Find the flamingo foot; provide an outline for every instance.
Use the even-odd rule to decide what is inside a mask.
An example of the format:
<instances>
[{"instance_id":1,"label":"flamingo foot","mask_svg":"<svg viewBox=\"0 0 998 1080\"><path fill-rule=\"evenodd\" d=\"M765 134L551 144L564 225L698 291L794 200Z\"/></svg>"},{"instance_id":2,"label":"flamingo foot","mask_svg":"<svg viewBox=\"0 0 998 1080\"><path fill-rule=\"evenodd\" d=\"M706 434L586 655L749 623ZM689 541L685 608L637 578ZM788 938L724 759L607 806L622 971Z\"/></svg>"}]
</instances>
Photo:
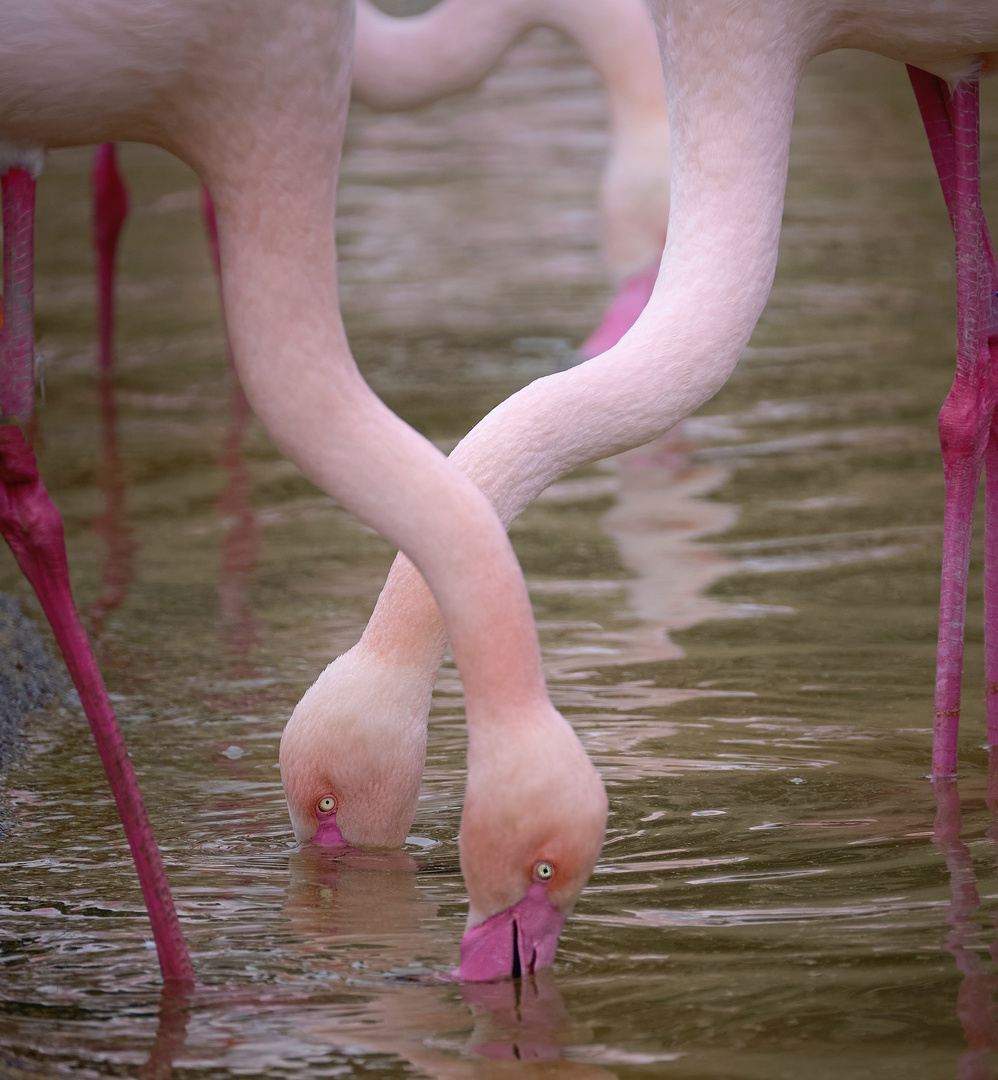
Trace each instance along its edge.
<instances>
[{"instance_id":1,"label":"flamingo foot","mask_svg":"<svg viewBox=\"0 0 998 1080\"><path fill-rule=\"evenodd\" d=\"M117 167L115 144L105 143L99 146L95 154L92 175L93 207L92 215L94 244L97 256L98 286L98 352L101 372L108 372L113 364L114 300L115 260L120 233L129 210L128 191Z\"/></svg>"},{"instance_id":2,"label":"flamingo foot","mask_svg":"<svg viewBox=\"0 0 998 1080\"><path fill-rule=\"evenodd\" d=\"M138 783L105 687L72 598L61 518L41 481L35 457L18 427L0 427L0 533L8 542L21 569L33 587L51 625L88 718L133 855L152 927L163 978L193 983L193 971L161 859L148 818Z\"/></svg>"},{"instance_id":3,"label":"flamingo foot","mask_svg":"<svg viewBox=\"0 0 998 1080\"><path fill-rule=\"evenodd\" d=\"M658 274L660 263L656 262L645 269L625 280L599 325L578 350L583 359L589 359L604 352L617 343L638 318L650 299Z\"/></svg>"}]
</instances>

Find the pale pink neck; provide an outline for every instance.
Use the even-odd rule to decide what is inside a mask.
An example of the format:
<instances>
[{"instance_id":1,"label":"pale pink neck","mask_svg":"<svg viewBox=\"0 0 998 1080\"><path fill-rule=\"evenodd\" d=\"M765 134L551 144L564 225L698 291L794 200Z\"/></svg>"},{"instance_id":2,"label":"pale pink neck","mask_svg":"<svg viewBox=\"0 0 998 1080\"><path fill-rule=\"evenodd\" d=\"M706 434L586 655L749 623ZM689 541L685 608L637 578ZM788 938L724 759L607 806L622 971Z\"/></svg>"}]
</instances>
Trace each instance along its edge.
<instances>
[{"instance_id":1,"label":"pale pink neck","mask_svg":"<svg viewBox=\"0 0 998 1080\"><path fill-rule=\"evenodd\" d=\"M675 48L670 73L670 110L681 150L674 159L672 220L658 285L649 305L628 334L614 348L576 368L537 380L497 407L460 443L450 458L489 497L507 528L522 508L559 477L586 463L653 440L710 397L727 378L747 342L767 298L776 264L795 93L801 60L795 52L767 57L765 68L757 66L750 46L739 59L737 41L718 42L716 61L725 72L731 109L718 97L716 84L702 78L702 56ZM389 578L364 637L379 649L431 667L440 661L442 635L431 597L400 557ZM666 27L666 39L683 39L683 25Z\"/></svg>"}]
</instances>

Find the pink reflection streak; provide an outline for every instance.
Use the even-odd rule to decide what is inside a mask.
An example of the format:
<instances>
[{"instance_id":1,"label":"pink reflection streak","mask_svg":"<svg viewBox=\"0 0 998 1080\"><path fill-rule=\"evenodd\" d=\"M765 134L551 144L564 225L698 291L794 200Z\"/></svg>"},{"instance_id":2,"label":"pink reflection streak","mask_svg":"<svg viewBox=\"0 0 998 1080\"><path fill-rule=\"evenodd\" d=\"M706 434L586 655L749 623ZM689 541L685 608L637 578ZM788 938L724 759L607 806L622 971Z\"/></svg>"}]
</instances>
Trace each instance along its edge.
<instances>
[{"instance_id":1,"label":"pink reflection streak","mask_svg":"<svg viewBox=\"0 0 998 1080\"><path fill-rule=\"evenodd\" d=\"M105 510L93 523L107 544L103 594L89 610L91 631L99 632L108 612L122 605L134 576L135 540L124 518L126 478L117 442L115 401L111 374L114 364L114 287L117 247L129 207L127 189L118 169L114 144L102 144L96 151L92 175L94 244L97 256L99 365L99 387L102 421L102 457L100 485L105 497ZM225 487L216 503L216 510L229 525L224 541L219 587L224 639L231 654L245 662L258 646L258 627L246 597L259 560L259 525L249 502L251 482L241 448L252 414L239 381L233 377L230 426L218 459L226 475ZM206 189L202 188L201 203L210 253L217 280L221 284L219 244L214 207ZM245 663L236 668L236 677L245 677L254 673ZM230 371L233 364L226 334Z\"/></svg>"},{"instance_id":2,"label":"pink reflection streak","mask_svg":"<svg viewBox=\"0 0 998 1080\"><path fill-rule=\"evenodd\" d=\"M998 1025L995 1014L995 993L998 988L998 975L984 969L979 953L974 948L980 937L980 925L974 917L981 904L969 848L960 838L962 824L959 795L956 782L953 778L940 778L932 781L937 807L932 840L942 851L950 877L951 899L946 920L951 929L945 938L945 947L951 954L962 977L957 996L957 1016L964 1030L968 1049L958 1058L957 1080L991 1080L988 1057L998 1050ZM993 811L998 804L998 759L991 750L989 763L988 804ZM990 946L991 957L998 960L998 940ZM998 840L998 823L988 832L993 840Z\"/></svg>"},{"instance_id":3,"label":"pink reflection streak","mask_svg":"<svg viewBox=\"0 0 998 1080\"><path fill-rule=\"evenodd\" d=\"M245 459L242 454L242 443L252 415L247 399L238 381L233 376L230 427L218 459L226 474L225 486L216 503L216 509L228 526L223 542L219 586L224 639L229 651L237 660L236 678L249 677L254 673L250 660L259 643L259 627L248 598L249 587L254 579L260 556L260 529L257 516L250 504L251 480Z\"/></svg>"},{"instance_id":4,"label":"pink reflection streak","mask_svg":"<svg viewBox=\"0 0 998 1080\"><path fill-rule=\"evenodd\" d=\"M101 459L98 471L98 483L104 498L104 509L94 520L93 527L104 541L106 552L102 573L103 589L101 596L88 609L88 623L91 634L98 637L108 614L123 605L135 574L134 563L137 546L133 528L127 523L126 512L127 477L118 444L116 404L112 377L108 368L102 366L97 380L101 417Z\"/></svg>"},{"instance_id":5,"label":"pink reflection streak","mask_svg":"<svg viewBox=\"0 0 998 1080\"><path fill-rule=\"evenodd\" d=\"M257 517L250 504L251 478L241 447L252 416L250 406L235 372L227 331L226 341L231 380L230 427L218 459L226 474L226 485L215 505L223 520L231 523L225 536L219 586L224 638L230 653L240 662L235 671L236 677L249 677L255 673L249 660L259 644L259 627L248 600L248 592L260 559L260 529ZM222 304L219 243L214 206L207 188L202 187L201 203L211 257L214 265Z\"/></svg>"},{"instance_id":6,"label":"pink reflection streak","mask_svg":"<svg viewBox=\"0 0 998 1080\"><path fill-rule=\"evenodd\" d=\"M125 512L127 480L118 444L117 412L112 375L114 360L114 283L118 244L129 206L128 193L117 167L115 144L101 144L96 151L91 178L92 196L92 229L96 258L98 350L98 393L101 417L101 458L98 474L98 483L104 497L104 509L94 522L94 527L105 543L107 551L102 574L103 593L88 609L88 625L92 636L101 634L107 614L123 604L134 576L134 559L137 547L132 529L127 523Z\"/></svg>"}]
</instances>

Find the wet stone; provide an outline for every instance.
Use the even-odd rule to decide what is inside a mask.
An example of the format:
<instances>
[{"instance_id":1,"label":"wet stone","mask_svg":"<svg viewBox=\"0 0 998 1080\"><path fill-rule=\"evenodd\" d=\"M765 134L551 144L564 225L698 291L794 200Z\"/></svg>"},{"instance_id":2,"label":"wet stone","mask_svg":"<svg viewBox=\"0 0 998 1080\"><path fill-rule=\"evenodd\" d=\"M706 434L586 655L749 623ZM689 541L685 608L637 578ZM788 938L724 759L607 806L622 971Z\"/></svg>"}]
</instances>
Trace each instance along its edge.
<instances>
[{"instance_id":1,"label":"wet stone","mask_svg":"<svg viewBox=\"0 0 998 1080\"><path fill-rule=\"evenodd\" d=\"M27 715L45 705L56 692L65 689L65 678L35 624L23 614L16 600L8 594L0 593L0 781L19 755L22 724ZM0 807L0 835L4 832L2 812Z\"/></svg>"}]
</instances>

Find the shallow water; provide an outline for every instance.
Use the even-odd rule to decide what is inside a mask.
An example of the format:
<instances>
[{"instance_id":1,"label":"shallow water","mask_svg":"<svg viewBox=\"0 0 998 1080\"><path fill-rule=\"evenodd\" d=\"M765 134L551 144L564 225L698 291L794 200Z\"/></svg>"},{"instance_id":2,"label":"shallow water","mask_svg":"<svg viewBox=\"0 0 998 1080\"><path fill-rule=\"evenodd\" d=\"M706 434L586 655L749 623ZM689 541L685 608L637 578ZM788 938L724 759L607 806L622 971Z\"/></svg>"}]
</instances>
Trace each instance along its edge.
<instances>
[{"instance_id":1,"label":"shallow water","mask_svg":"<svg viewBox=\"0 0 998 1080\"><path fill-rule=\"evenodd\" d=\"M309 485L273 449L231 385L193 177L165 155L137 146L123 152L135 210L123 245L118 366L112 396L96 387L86 181L89 151L54 154L40 186L38 324L47 377L38 433L43 473L65 517L74 580L150 806L202 985L191 1000L164 999L128 852L82 717L70 693L28 724L24 758L9 768L0 797L13 820L0 851L0 1076L253 1077L397 1076L760 1077L987 1077L998 1065L995 989L996 839L983 742L979 559L974 561L960 783L934 795L928 773L942 488L933 417L952 377L952 238L904 70L874 57L839 53L814 63L800 93L780 268L772 299L736 375L712 403L664 441L564 480L524 514L512 534L532 590L552 690L606 778L613 813L602 861L565 930L555 970L521 984L461 987L438 978L455 962L465 909L456 845L463 776L462 701L454 667L445 666L435 699L424 791L405 860L337 860L293 847L276 768L278 735L294 702L326 662L356 640L390 563L391 549ZM537 34L476 95L403 117L353 115L341 189L343 297L352 343L372 384L403 415L446 448L496 402L560 362L590 329L609 290L598 252L594 192L606 135L596 78L555 35ZM984 170L992 196L998 180L998 100L986 88ZM4 550L0 587L38 611Z\"/></svg>"}]
</instances>

